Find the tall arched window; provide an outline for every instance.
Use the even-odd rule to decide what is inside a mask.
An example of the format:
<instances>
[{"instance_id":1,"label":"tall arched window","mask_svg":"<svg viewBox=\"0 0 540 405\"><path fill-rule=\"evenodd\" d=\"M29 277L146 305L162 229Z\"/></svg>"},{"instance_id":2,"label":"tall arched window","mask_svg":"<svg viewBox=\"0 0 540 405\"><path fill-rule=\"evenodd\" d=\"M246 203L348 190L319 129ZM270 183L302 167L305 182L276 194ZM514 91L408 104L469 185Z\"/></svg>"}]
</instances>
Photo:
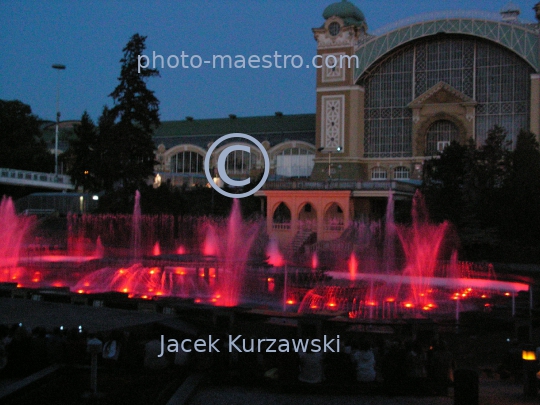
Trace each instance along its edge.
<instances>
[{"instance_id":1,"label":"tall arched window","mask_svg":"<svg viewBox=\"0 0 540 405\"><path fill-rule=\"evenodd\" d=\"M489 130L495 125L503 126L515 140L521 128L529 128L531 92L530 76L535 71L522 58L508 49L487 40L472 37L440 34L423 38L398 48L375 63L367 70L359 82L365 89L365 115L364 157L412 157L413 147L413 118L409 103L440 82L445 82L477 102L475 109L475 139L479 144L483 143Z\"/></svg>"},{"instance_id":2,"label":"tall arched window","mask_svg":"<svg viewBox=\"0 0 540 405\"><path fill-rule=\"evenodd\" d=\"M441 151L453 141L459 141L459 131L455 124L447 120L438 120L429 127L426 137L426 155L434 155Z\"/></svg>"},{"instance_id":3,"label":"tall arched window","mask_svg":"<svg viewBox=\"0 0 540 405\"><path fill-rule=\"evenodd\" d=\"M410 177L410 169L406 167L402 166L401 166L394 168L394 179L409 179Z\"/></svg>"},{"instance_id":4,"label":"tall arched window","mask_svg":"<svg viewBox=\"0 0 540 405\"><path fill-rule=\"evenodd\" d=\"M290 210L285 203L281 202L274 212L273 217L273 229L290 229L291 223L291 218L292 218Z\"/></svg>"},{"instance_id":5,"label":"tall arched window","mask_svg":"<svg viewBox=\"0 0 540 405\"><path fill-rule=\"evenodd\" d=\"M228 154L226 159L225 164L226 171L228 175L249 175L252 169L256 168L257 160L257 155L254 153L250 153L243 151L239 150L235 150Z\"/></svg>"},{"instance_id":6,"label":"tall arched window","mask_svg":"<svg viewBox=\"0 0 540 405\"><path fill-rule=\"evenodd\" d=\"M332 204L327 210L324 215L325 231L342 231L344 228L344 215L343 211L340 206L336 203L332 203Z\"/></svg>"},{"instance_id":7,"label":"tall arched window","mask_svg":"<svg viewBox=\"0 0 540 405\"><path fill-rule=\"evenodd\" d=\"M315 155L314 152L304 148L293 147L284 150L276 156L276 173L278 176L291 177L310 177L314 164L314 159Z\"/></svg>"},{"instance_id":8,"label":"tall arched window","mask_svg":"<svg viewBox=\"0 0 540 405\"><path fill-rule=\"evenodd\" d=\"M174 173L190 173L188 174L202 173L204 172L203 161L203 156L196 152L188 151L183 151L171 157L171 172Z\"/></svg>"}]
</instances>

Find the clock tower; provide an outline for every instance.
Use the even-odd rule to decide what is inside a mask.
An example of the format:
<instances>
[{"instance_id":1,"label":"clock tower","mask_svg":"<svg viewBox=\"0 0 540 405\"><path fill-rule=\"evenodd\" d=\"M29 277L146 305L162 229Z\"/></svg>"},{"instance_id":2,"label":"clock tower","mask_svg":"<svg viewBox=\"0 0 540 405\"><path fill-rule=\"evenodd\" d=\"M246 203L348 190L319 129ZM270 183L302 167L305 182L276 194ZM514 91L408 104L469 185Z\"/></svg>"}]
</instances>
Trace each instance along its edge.
<instances>
[{"instance_id":1,"label":"clock tower","mask_svg":"<svg viewBox=\"0 0 540 405\"><path fill-rule=\"evenodd\" d=\"M323 13L324 23L322 27L313 29L314 35L317 42L317 74L316 139L317 152L314 169L311 176L312 180L359 180L367 176L359 160L363 155L363 135L364 89L354 83L354 71L359 61L355 53L359 43L367 38L367 24L363 13L351 2L344 0L327 6Z\"/></svg>"}]
</instances>

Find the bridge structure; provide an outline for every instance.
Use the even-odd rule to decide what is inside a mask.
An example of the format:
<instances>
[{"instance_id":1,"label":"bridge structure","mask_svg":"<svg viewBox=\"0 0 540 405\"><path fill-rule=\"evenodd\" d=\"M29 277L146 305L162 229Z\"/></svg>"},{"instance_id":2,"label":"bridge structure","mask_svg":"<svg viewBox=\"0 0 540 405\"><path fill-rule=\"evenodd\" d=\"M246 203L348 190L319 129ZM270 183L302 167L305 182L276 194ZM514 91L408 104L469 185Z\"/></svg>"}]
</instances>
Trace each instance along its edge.
<instances>
[{"instance_id":1,"label":"bridge structure","mask_svg":"<svg viewBox=\"0 0 540 405\"><path fill-rule=\"evenodd\" d=\"M5 168L0 168L0 184L3 184L19 186L26 186L43 188L66 191L71 190L75 188L71 181L70 176L61 174L47 173L21 170Z\"/></svg>"}]
</instances>

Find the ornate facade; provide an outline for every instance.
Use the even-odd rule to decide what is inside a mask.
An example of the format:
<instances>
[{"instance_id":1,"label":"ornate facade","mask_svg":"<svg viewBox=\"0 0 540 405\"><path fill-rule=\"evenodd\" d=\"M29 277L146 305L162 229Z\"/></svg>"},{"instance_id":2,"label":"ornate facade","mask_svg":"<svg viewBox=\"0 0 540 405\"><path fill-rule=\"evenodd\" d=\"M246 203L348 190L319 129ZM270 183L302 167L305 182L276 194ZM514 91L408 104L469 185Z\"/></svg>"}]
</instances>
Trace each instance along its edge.
<instances>
[{"instance_id":1,"label":"ornate facade","mask_svg":"<svg viewBox=\"0 0 540 405\"><path fill-rule=\"evenodd\" d=\"M264 188L256 193L264 203L268 229L283 245L292 246L309 237L324 241L339 237L351 220L384 216L389 193L396 202L410 199L421 182L424 162L434 157L452 141L465 142L471 138L481 145L494 124L507 128L509 140L515 141L521 127L540 135L540 33L538 24L519 20L520 11L509 5L499 13L444 12L418 16L370 32L365 14L351 2L344 0L328 6L323 13L324 24L313 31L322 68L316 70L316 113L303 115L241 118L231 115L228 119L196 120L188 116L185 121L165 122L156 135L158 172L173 184L189 186L206 183L202 165L206 152L213 141L222 135L235 132L250 134L262 142L270 156L271 174ZM259 151L252 147L251 153L236 152L228 157L226 168L231 177L258 177L263 167ZM539 19L540 4L534 7Z\"/></svg>"},{"instance_id":2,"label":"ornate facade","mask_svg":"<svg viewBox=\"0 0 540 405\"><path fill-rule=\"evenodd\" d=\"M520 10L508 5L500 14L459 12L437 13L419 16L370 32L364 14L349 1L344 0L330 5L323 13L324 25L313 30L319 56L330 63L317 71L316 146L315 164L309 182L291 182L288 187L271 183L258 194L266 198L267 229L285 245L298 245L303 231L315 233L318 240L327 240L339 236L350 220L383 215L389 192L395 200L410 199L417 185L421 183L424 161L434 157L453 141L464 142L471 138L480 145L484 141L488 131L496 125L504 127L513 143L522 127L540 135L540 94L539 25L519 20ZM305 206L311 212L309 220L305 220ZM335 61L343 61L345 65L336 65ZM540 5L534 9L540 15Z\"/></svg>"}]
</instances>

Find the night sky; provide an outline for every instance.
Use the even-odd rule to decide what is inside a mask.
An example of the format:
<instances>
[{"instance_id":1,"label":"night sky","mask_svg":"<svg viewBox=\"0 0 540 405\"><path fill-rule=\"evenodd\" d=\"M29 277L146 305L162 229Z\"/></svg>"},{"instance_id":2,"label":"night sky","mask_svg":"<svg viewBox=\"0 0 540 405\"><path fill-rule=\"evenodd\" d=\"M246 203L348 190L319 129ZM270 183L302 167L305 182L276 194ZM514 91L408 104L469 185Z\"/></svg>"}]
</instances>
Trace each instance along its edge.
<instances>
[{"instance_id":1,"label":"night sky","mask_svg":"<svg viewBox=\"0 0 540 405\"><path fill-rule=\"evenodd\" d=\"M307 63L317 51L311 28L323 25L322 11L332 0L270 0L266 2L249 0L105 1L22 1L0 0L0 99L18 99L30 105L34 113L44 119L54 119L58 73L50 66L56 63L68 66L60 75L62 120L79 119L85 110L96 120L104 105L113 105L109 95L117 84L123 47L134 33L147 36L147 53L151 55L153 51L166 57L170 55L199 55L204 59L211 59L213 54L249 55L281 54L300 55ZM276 69L213 69L207 64L198 69L160 69L162 77L149 80L148 85L160 100L161 120L183 119L186 115L198 118L221 118L233 113L239 116L271 115L278 110L286 114L311 113L315 111L315 69L299 68ZM482 0L469 1L459 0L446 1L414 0L392 1L365 0L353 1L364 13L371 31L387 24L425 12L462 9L498 12L507 2ZM534 22L533 1L514 1L522 12L521 19Z\"/></svg>"}]
</instances>

